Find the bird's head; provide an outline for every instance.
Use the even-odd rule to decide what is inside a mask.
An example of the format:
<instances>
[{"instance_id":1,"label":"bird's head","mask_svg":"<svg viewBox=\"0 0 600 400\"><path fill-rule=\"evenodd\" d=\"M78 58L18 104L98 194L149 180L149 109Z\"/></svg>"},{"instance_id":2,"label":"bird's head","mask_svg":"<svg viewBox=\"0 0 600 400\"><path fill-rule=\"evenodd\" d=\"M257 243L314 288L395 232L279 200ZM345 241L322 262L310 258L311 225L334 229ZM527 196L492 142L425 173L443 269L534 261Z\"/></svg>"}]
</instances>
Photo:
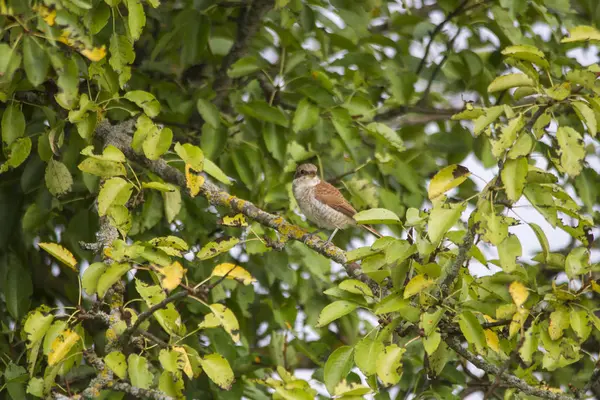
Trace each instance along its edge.
<instances>
[{"instance_id":1,"label":"bird's head","mask_svg":"<svg viewBox=\"0 0 600 400\"><path fill-rule=\"evenodd\" d=\"M317 176L317 168L314 164L306 163L298 166L297 166L294 178L297 179L302 178L306 178L311 179Z\"/></svg>"}]
</instances>

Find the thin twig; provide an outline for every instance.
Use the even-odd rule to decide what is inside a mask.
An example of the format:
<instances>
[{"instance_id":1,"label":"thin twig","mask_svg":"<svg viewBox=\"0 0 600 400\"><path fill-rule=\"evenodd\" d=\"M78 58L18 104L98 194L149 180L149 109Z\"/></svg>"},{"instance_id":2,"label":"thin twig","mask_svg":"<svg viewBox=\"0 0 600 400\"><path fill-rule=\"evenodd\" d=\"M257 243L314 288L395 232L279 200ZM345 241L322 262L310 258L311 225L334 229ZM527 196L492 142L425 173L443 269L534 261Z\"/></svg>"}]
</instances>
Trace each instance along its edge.
<instances>
[{"instance_id":1,"label":"thin twig","mask_svg":"<svg viewBox=\"0 0 600 400\"><path fill-rule=\"evenodd\" d=\"M561 393L557 393L540 387L533 386L521 379L504 371L499 367L488 362L462 347L461 343L458 337L451 335L444 338L449 347L455 351L459 355L463 357L477 367L488 373L495 375L500 375L504 383L510 386L521 390L523 393L551 400L576 400L572 397Z\"/></svg>"},{"instance_id":2,"label":"thin twig","mask_svg":"<svg viewBox=\"0 0 600 400\"><path fill-rule=\"evenodd\" d=\"M464 9L469 0L463 0L457 7L456 9L449 13L445 19L439 24L435 27L430 36L430 39L426 47L425 52L417 68L416 73L419 74L422 70L425 65L428 56L432 45L438 33L441 32L445 25L456 16L463 12L463 8Z\"/></svg>"}]
</instances>

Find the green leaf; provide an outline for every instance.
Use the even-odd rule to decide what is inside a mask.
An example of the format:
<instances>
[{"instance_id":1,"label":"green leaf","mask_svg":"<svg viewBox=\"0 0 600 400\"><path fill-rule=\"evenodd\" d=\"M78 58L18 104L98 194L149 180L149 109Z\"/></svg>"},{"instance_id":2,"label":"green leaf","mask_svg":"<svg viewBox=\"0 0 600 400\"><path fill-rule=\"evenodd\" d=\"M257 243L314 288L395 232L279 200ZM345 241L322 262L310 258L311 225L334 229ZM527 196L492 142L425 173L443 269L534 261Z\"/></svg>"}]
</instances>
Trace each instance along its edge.
<instances>
[{"instance_id":1,"label":"green leaf","mask_svg":"<svg viewBox=\"0 0 600 400\"><path fill-rule=\"evenodd\" d=\"M130 34L133 40L135 41L139 39L144 27L146 23L146 16L144 12L143 6L140 0L126 0L126 5L128 9L128 16L127 18L129 29Z\"/></svg>"},{"instance_id":2,"label":"green leaf","mask_svg":"<svg viewBox=\"0 0 600 400\"><path fill-rule=\"evenodd\" d=\"M237 78L245 76L253 73L259 71L263 67L263 63L260 62L256 57L252 56L247 56L239 59L228 69L227 73L229 77L233 78Z\"/></svg>"},{"instance_id":3,"label":"green leaf","mask_svg":"<svg viewBox=\"0 0 600 400\"><path fill-rule=\"evenodd\" d=\"M30 380L27 387L27 393L32 395L36 397L43 397L44 381L42 378L34 377L30 379Z\"/></svg>"},{"instance_id":4,"label":"green leaf","mask_svg":"<svg viewBox=\"0 0 600 400\"><path fill-rule=\"evenodd\" d=\"M537 351L538 345L538 329L536 324L532 324L525 333L525 337L522 345L519 349L519 354L522 360L529 366L532 362L533 358L533 354Z\"/></svg>"},{"instance_id":5,"label":"green leaf","mask_svg":"<svg viewBox=\"0 0 600 400\"><path fill-rule=\"evenodd\" d=\"M319 109L317 106L313 105L311 101L305 98L299 102L295 112L293 120L292 125L294 132L299 132L304 130L309 129L316 125L319 119Z\"/></svg>"},{"instance_id":6,"label":"green leaf","mask_svg":"<svg viewBox=\"0 0 600 400\"><path fill-rule=\"evenodd\" d=\"M443 316L446 311L442 308L438 308L435 312L426 312L421 315L421 326L423 329L426 336L428 336L435 331L435 330Z\"/></svg>"},{"instance_id":7,"label":"green leaf","mask_svg":"<svg viewBox=\"0 0 600 400\"><path fill-rule=\"evenodd\" d=\"M484 109L485 114L477 118L474 122L474 133L476 136L478 135L501 115L505 110L504 106L495 106L488 108Z\"/></svg>"},{"instance_id":8,"label":"green leaf","mask_svg":"<svg viewBox=\"0 0 600 400\"><path fill-rule=\"evenodd\" d=\"M453 164L443 168L431 179L428 189L428 196L430 200L437 198L451 189L456 187L463 183L472 173L465 167L457 164Z\"/></svg>"},{"instance_id":9,"label":"green leaf","mask_svg":"<svg viewBox=\"0 0 600 400\"><path fill-rule=\"evenodd\" d=\"M140 90L128 91L124 96L127 100L131 101L141 108L148 117L153 118L157 116L160 112L160 104L152 94L145 91ZM169 128L163 128L164 130Z\"/></svg>"},{"instance_id":10,"label":"green leaf","mask_svg":"<svg viewBox=\"0 0 600 400\"><path fill-rule=\"evenodd\" d=\"M152 160L156 160L160 158L160 156L167 152L171 145L173 136L173 131L169 128L166 127L159 130L157 129L151 131L143 142L142 146L144 153L148 159Z\"/></svg>"},{"instance_id":11,"label":"green leaf","mask_svg":"<svg viewBox=\"0 0 600 400\"><path fill-rule=\"evenodd\" d=\"M367 376L376 374L377 360L379 354L383 351L384 347L383 342L366 337L365 337L356 344L354 350L354 361L360 370Z\"/></svg>"},{"instance_id":12,"label":"green leaf","mask_svg":"<svg viewBox=\"0 0 600 400\"><path fill-rule=\"evenodd\" d=\"M16 103L12 102L4 111L1 122L2 136L2 140L9 146L19 138L23 137L25 133L25 128L26 124L24 115Z\"/></svg>"},{"instance_id":13,"label":"green leaf","mask_svg":"<svg viewBox=\"0 0 600 400\"><path fill-rule=\"evenodd\" d=\"M126 171L124 165L121 163L114 162L112 161L100 160L92 158L87 158L78 165L78 169L84 172L95 176L106 177L122 176L126 176Z\"/></svg>"},{"instance_id":14,"label":"green leaf","mask_svg":"<svg viewBox=\"0 0 600 400\"><path fill-rule=\"evenodd\" d=\"M324 367L324 382L327 389L330 394L333 394L336 386L348 375L353 365L353 356L354 348L350 346L340 346L329 355Z\"/></svg>"},{"instance_id":15,"label":"green leaf","mask_svg":"<svg viewBox=\"0 0 600 400\"><path fill-rule=\"evenodd\" d=\"M170 190L166 192L160 192L163 198L164 208L164 212L167 222L171 223L177 216L181 210L182 201L181 197L181 193L178 186L171 184L167 184Z\"/></svg>"},{"instance_id":16,"label":"green leaf","mask_svg":"<svg viewBox=\"0 0 600 400\"><path fill-rule=\"evenodd\" d=\"M550 314L550 322L548 328L548 334L552 340L556 340L560 339L563 335L564 330L568 329L570 325L570 314L566 308L560 308Z\"/></svg>"},{"instance_id":17,"label":"green leaf","mask_svg":"<svg viewBox=\"0 0 600 400\"><path fill-rule=\"evenodd\" d=\"M69 192L73 183L73 179L71 174L65 165L60 162L50 158L45 171L45 182L47 187L51 194L58 197Z\"/></svg>"},{"instance_id":18,"label":"green leaf","mask_svg":"<svg viewBox=\"0 0 600 400\"><path fill-rule=\"evenodd\" d=\"M28 79L33 86L37 86L44 82L48 72L50 61L45 49L33 36L25 36L23 44L23 62L25 71Z\"/></svg>"},{"instance_id":19,"label":"green leaf","mask_svg":"<svg viewBox=\"0 0 600 400\"><path fill-rule=\"evenodd\" d=\"M459 326L465 338L469 344L473 344L476 348L479 353L483 352L486 346L486 342L485 335L480 323L472 312L468 311L463 311L459 316Z\"/></svg>"},{"instance_id":20,"label":"green leaf","mask_svg":"<svg viewBox=\"0 0 600 400\"><path fill-rule=\"evenodd\" d=\"M373 297L374 297L373 293L367 284L356 279L346 279L339 284L338 287L343 290L347 291L351 293Z\"/></svg>"},{"instance_id":21,"label":"green leaf","mask_svg":"<svg viewBox=\"0 0 600 400\"><path fill-rule=\"evenodd\" d=\"M10 146L10 150L6 164L12 168L16 168L22 164L26 160L30 154L32 145L31 139L28 137L23 138L19 138Z\"/></svg>"},{"instance_id":22,"label":"green leaf","mask_svg":"<svg viewBox=\"0 0 600 400\"><path fill-rule=\"evenodd\" d=\"M109 48L111 55L109 63L112 68L117 72L122 73L127 65L132 63L135 59L135 53L130 39L126 36L113 33L110 39L110 44ZM127 93L125 97L127 98Z\"/></svg>"},{"instance_id":23,"label":"green leaf","mask_svg":"<svg viewBox=\"0 0 600 400\"><path fill-rule=\"evenodd\" d=\"M177 335L181 336L185 334L186 328L182 321L181 316L176 309L172 302L162 309L156 311L153 316L165 331L171 335ZM151 307L159 303L167 297L160 285L148 285L136 278L136 290L145 301L148 307Z\"/></svg>"},{"instance_id":24,"label":"green leaf","mask_svg":"<svg viewBox=\"0 0 600 400\"><path fill-rule=\"evenodd\" d=\"M212 126L212 127L217 128L220 126L220 113L216 106L211 102L200 97L197 101L196 106L199 113L205 122Z\"/></svg>"},{"instance_id":25,"label":"green leaf","mask_svg":"<svg viewBox=\"0 0 600 400\"><path fill-rule=\"evenodd\" d=\"M229 390L234 380L234 374L227 360L222 355L214 353L216 354L209 354L200 358L199 361L204 371L207 375L216 385L225 390Z\"/></svg>"},{"instance_id":26,"label":"green leaf","mask_svg":"<svg viewBox=\"0 0 600 400\"><path fill-rule=\"evenodd\" d=\"M116 375L121 379L126 379L128 374L128 364L124 354L119 351L113 351L104 357L104 361L107 367Z\"/></svg>"},{"instance_id":27,"label":"green leaf","mask_svg":"<svg viewBox=\"0 0 600 400\"><path fill-rule=\"evenodd\" d=\"M591 271L590 258L590 254L588 249L583 247L577 247L570 251L566 258L565 269L566 274L570 279L574 279L581 275L586 274Z\"/></svg>"},{"instance_id":28,"label":"green leaf","mask_svg":"<svg viewBox=\"0 0 600 400\"><path fill-rule=\"evenodd\" d=\"M86 268L82 277L82 288L90 295L96 293L98 284L100 278L107 268L106 264L101 262L97 262L92 264Z\"/></svg>"},{"instance_id":29,"label":"green leaf","mask_svg":"<svg viewBox=\"0 0 600 400\"><path fill-rule=\"evenodd\" d=\"M575 101L570 103L576 112L581 121L586 125L589 134L595 137L597 132L597 120L594 111L585 103L579 101Z\"/></svg>"},{"instance_id":30,"label":"green leaf","mask_svg":"<svg viewBox=\"0 0 600 400\"><path fill-rule=\"evenodd\" d=\"M464 203L458 203L453 205L441 203L436 204L430 212L428 223L428 228L427 233L430 240L433 245L437 246L443 238L446 233L457 223L466 207L466 202Z\"/></svg>"},{"instance_id":31,"label":"green leaf","mask_svg":"<svg viewBox=\"0 0 600 400\"><path fill-rule=\"evenodd\" d=\"M386 346L382 352L378 355L376 371L377 375L385 387L388 387L394 385L399 382L403 372L402 367L402 357L406 350L406 349L395 344Z\"/></svg>"},{"instance_id":32,"label":"green leaf","mask_svg":"<svg viewBox=\"0 0 600 400\"><path fill-rule=\"evenodd\" d=\"M522 247L519 239L516 235L509 234L498 246L498 251L500 262L501 267L505 272L510 273L516 270L517 266L516 262L516 258L522 256Z\"/></svg>"},{"instance_id":33,"label":"green leaf","mask_svg":"<svg viewBox=\"0 0 600 400\"><path fill-rule=\"evenodd\" d=\"M538 225L534 223L527 224L531 227L539 241L542 248L543 258L545 261L550 251L550 246L547 238L542 228Z\"/></svg>"},{"instance_id":34,"label":"green leaf","mask_svg":"<svg viewBox=\"0 0 600 400\"><path fill-rule=\"evenodd\" d=\"M392 129L383 123L373 122L366 126L366 130L373 135L378 136L382 138L391 146L397 151L400 152L404 151L406 149L402 140L396 131Z\"/></svg>"},{"instance_id":35,"label":"green leaf","mask_svg":"<svg viewBox=\"0 0 600 400\"><path fill-rule=\"evenodd\" d=\"M232 183L228 176L215 164L206 157L204 160L204 171L211 176L221 182L227 185L231 185Z\"/></svg>"},{"instance_id":36,"label":"green leaf","mask_svg":"<svg viewBox=\"0 0 600 400\"><path fill-rule=\"evenodd\" d=\"M504 151L511 147L516 139L518 134L523 128L525 124L523 113L514 118L509 121L508 125L502 128L500 136L498 140L491 140L492 144L492 153L496 158L500 158Z\"/></svg>"},{"instance_id":37,"label":"green leaf","mask_svg":"<svg viewBox=\"0 0 600 400\"><path fill-rule=\"evenodd\" d=\"M577 336L581 344L590 336L592 329L589 313L585 310L571 310L570 315L570 325L573 330Z\"/></svg>"},{"instance_id":38,"label":"green leaf","mask_svg":"<svg viewBox=\"0 0 600 400\"><path fill-rule=\"evenodd\" d=\"M145 189L151 189L156 190L162 192L170 192L174 191L173 187L169 184L164 183L160 182L156 182L152 181L154 182L142 182L142 188Z\"/></svg>"},{"instance_id":39,"label":"green leaf","mask_svg":"<svg viewBox=\"0 0 600 400\"><path fill-rule=\"evenodd\" d=\"M515 87L531 86L535 86L535 82L528 76L524 74L520 73L513 73L501 76L494 79L490 84L486 90L490 93L500 91Z\"/></svg>"},{"instance_id":40,"label":"green leaf","mask_svg":"<svg viewBox=\"0 0 600 400\"><path fill-rule=\"evenodd\" d=\"M239 243L239 239L234 237L223 237L218 239L213 242L210 242L203 246L196 256L201 260L209 259L228 251L232 248Z\"/></svg>"},{"instance_id":41,"label":"green leaf","mask_svg":"<svg viewBox=\"0 0 600 400\"><path fill-rule=\"evenodd\" d=\"M424 338L423 339L423 345L425 350L428 355L432 355L437 349L439 346L441 342L441 335L438 331L434 331L428 336Z\"/></svg>"},{"instance_id":42,"label":"green leaf","mask_svg":"<svg viewBox=\"0 0 600 400\"><path fill-rule=\"evenodd\" d=\"M550 97L555 100L560 101L565 100L571 93L571 84L568 82L563 82L563 83L555 85L549 89L545 89L545 93Z\"/></svg>"},{"instance_id":43,"label":"green leaf","mask_svg":"<svg viewBox=\"0 0 600 400\"><path fill-rule=\"evenodd\" d=\"M585 156L585 151L582 137L577 131L570 127L561 126L558 129L556 134L559 146L560 162L562 167L567 174L571 176L577 176L581 172L582 166L582 162Z\"/></svg>"},{"instance_id":44,"label":"green leaf","mask_svg":"<svg viewBox=\"0 0 600 400\"><path fill-rule=\"evenodd\" d=\"M517 159L511 159L506 161L501 172L501 176L508 199L513 202L517 202L521 196L525 185L528 172L528 165L527 158L522 157Z\"/></svg>"},{"instance_id":45,"label":"green leaf","mask_svg":"<svg viewBox=\"0 0 600 400\"><path fill-rule=\"evenodd\" d=\"M399 217L393 212L389 210L381 208L372 208L374 209L365 210L357 213L352 217L360 224L395 224L400 223Z\"/></svg>"},{"instance_id":46,"label":"green leaf","mask_svg":"<svg viewBox=\"0 0 600 400\"><path fill-rule=\"evenodd\" d=\"M154 377L153 376L149 369L149 364L146 358L142 356L135 354L129 354L127 361L127 371L131 384L135 387L143 389L148 389L152 386Z\"/></svg>"},{"instance_id":47,"label":"green leaf","mask_svg":"<svg viewBox=\"0 0 600 400\"><path fill-rule=\"evenodd\" d=\"M183 394L184 386L184 382L182 378L181 374L179 374L164 370L161 374L158 387L160 391L164 393L172 398L177 399L184 398Z\"/></svg>"},{"instance_id":48,"label":"green leaf","mask_svg":"<svg viewBox=\"0 0 600 400\"><path fill-rule=\"evenodd\" d=\"M582 25L569 29L569 37L563 38L560 43L568 43L584 41L600 41L600 32L595 27Z\"/></svg>"},{"instance_id":49,"label":"green leaf","mask_svg":"<svg viewBox=\"0 0 600 400\"><path fill-rule=\"evenodd\" d=\"M321 312L318 319L316 327L323 327L334 321L339 318L350 313L355 310L358 306L357 304L344 300L339 300L327 305Z\"/></svg>"},{"instance_id":50,"label":"green leaf","mask_svg":"<svg viewBox=\"0 0 600 400\"><path fill-rule=\"evenodd\" d=\"M114 284L120 280L124 274L131 270L131 265L127 263L112 263L106 268L102 274L98 279L97 283L96 288L99 298L103 298L107 290L111 288Z\"/></svg>"},{"instance_id":51,"label":"green leaf","mask_svg":"<svg viewBox=\"0 0 600 400\"><path fill-rule=\"evenodd\" d=\"M501 54L522 60L528 61L536 64L544 68L549 68L549 64L545 57L544 53L535 47L530 45L516 45L507 47L503 50Z\"/></svg>"},{"instance_id":52,"label":"green leaf","mask_svg":"<svg viewBox=\"0 0 600 400\"><path fill-rule=\"evenodd\" d=\"M238 105L240 112L244 114L262 121L269 122L285 127L288 127L288 119L285 113L280 110L279 108L271 106L263 101L256 100L246 103L242 103Z\"/></svg>"},{"instance_id":53,"label":"green leaf","mask_svg":"<svg viewBox=\"0 0 600 400\"><path fill-rule=\"evenodd\" d=\"M114 177L104 182L100 190L98 197L98 212L101 217L107 214L109 207L116 205L117 206L124 206L130 198L133 188L133 184L119 177Z\"/></svg>"},{"instance_id":54,"label":"green leaf","mask_svg":"<svg viewBox=\"0 0 600 400\"><path fill-rule=\"evenodd\" d=\"M507 154L507 158L512 159L516 159L520 157L524 157L529 155L532 151L536 143L533 138L529 133L523 132L517 139L513 146L510 149Z\"/></svg>"}]
</instances>

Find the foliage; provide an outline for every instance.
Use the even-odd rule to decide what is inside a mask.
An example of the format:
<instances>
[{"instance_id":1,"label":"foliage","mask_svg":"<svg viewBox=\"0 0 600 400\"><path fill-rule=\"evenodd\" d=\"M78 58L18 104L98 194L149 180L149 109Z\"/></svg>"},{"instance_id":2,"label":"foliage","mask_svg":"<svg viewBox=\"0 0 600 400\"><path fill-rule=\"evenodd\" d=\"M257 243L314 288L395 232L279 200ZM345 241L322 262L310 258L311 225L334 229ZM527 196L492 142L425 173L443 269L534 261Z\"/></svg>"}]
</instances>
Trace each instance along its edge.
<instances>
[{"instance_id":1,"label":"foliage","mask_svg":"<svg viewBox=\"0 0 600 400\"><path fill-rule=\"evenodd\" d=\"M0 352L3 356L0 390L12 398L137 398L310 399L319 397L389 399L394 390L427 398L457 399L477 391L506 398L575 399L600 393L600 370L596 367L600 325L593 228L598 222L597 132L600 127L600 66L580 64L572 51L600 43L600 8L595 0L445 0L426 2L323 0L182 1L136 0L0 0L0 109L2 148L0 159ZM301 217L291 191L294 169L302 162L314 162L358 209L358 224L375 224L387 234L365 246L371 234L358 229L343 230L330 245ZM483 184L467 165L483 165L493 177ZM548 223L542 226L521 217L523 205ZM556 242L553 229L563 230L572 240L565 247ZM485 372L477 376L468 369L467 360ZM311 381L300 378L299 369L310 369Z\"/></svg>"}]
</instances>

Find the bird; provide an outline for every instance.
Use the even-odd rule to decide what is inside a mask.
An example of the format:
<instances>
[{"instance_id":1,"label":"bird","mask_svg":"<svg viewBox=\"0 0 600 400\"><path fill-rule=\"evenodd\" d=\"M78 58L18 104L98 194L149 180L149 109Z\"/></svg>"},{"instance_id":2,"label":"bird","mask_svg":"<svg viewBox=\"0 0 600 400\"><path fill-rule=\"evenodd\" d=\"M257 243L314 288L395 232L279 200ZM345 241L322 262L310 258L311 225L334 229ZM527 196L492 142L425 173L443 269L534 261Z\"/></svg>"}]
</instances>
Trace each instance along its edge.
<instances>
[{"instance_id":1,"label":"bird","mask_svg":"<svg viewBox=\"0 0 600 400\"><path fill-rule=\"evenodd\" d=\"M312 222L322 229L333 230L326 243L330 243L337 232L341 229L345 229L358 225L353 217L357 212L337 188L325 181L320 179L317 174L318 170L314 164L306 163L297 166L292 185L293 194L303 214ZM368 225L359 225L378 237L383 237L380 233Z\"/></svg>"}]
</instances>

